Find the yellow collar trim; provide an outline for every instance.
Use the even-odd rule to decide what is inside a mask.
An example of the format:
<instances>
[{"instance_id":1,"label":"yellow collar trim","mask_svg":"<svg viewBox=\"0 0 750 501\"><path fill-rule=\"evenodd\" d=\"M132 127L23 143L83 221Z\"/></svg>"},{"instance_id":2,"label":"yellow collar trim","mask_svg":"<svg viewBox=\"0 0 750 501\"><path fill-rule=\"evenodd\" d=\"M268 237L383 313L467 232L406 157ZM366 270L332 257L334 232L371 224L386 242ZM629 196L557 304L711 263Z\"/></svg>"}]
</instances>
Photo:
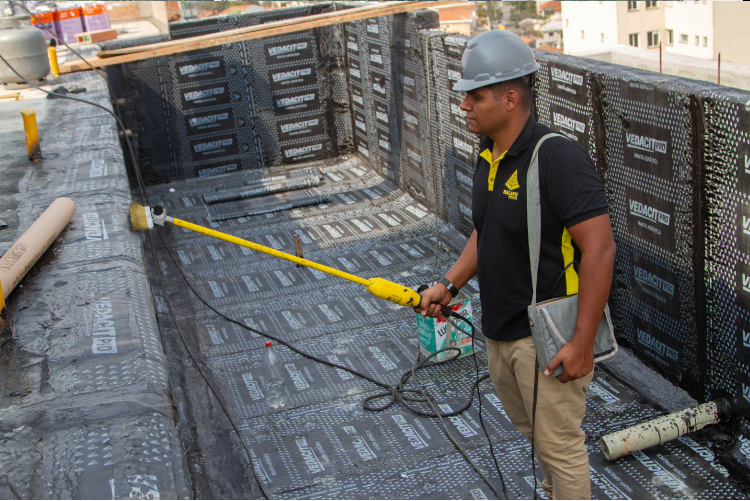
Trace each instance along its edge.
<instances>
[{"instance_id":1,"label":"yellow collar trim","mask_svg":"<svg viewBox=\"0 0 750 501\"><path fill-rule=\"evenodd\" d=\"M500 155L497 159L493 160L492 153L488 148L480 153L480 156L486 160L490 164L490 168L488 180L488 191L493 191L494 187L494 183L499 163L503 159L507 152L507 150Z\"/></svg>"}]
</instances>

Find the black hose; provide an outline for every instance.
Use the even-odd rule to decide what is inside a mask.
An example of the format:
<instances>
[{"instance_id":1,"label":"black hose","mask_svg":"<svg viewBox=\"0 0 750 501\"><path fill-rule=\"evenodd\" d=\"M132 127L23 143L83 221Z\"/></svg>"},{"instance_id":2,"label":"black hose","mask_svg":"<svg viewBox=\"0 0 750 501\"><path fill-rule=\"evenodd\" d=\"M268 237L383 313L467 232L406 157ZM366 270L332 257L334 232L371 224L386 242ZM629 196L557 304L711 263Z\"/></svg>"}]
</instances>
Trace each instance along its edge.
<instances>
[{"instance_id":1,"label":"black hose","mask_svg":"<svg viewBox=\"0 0 750 501\"><path fill-rule=\"evenodd\" d=\"M157 231L164 246L186 284L197 298L212 311L224 319L245 329L271 339L297 353L305 357L337 369L342 369L382 387L389 391L368 397L363 402L363 406L366 410L381 411L391 407L397 400L410 411L421 416L438 418L450 440L499 498L508 499L506 487L494 453L489 435L484 425L481 413L481 394L479 390L479 384L489 377L488 373L480 377L474 349L474 326L468 319L454 312L450 314L471 326L472 349L477 373L476 382L472 385L470 396L467 403L457 410L449 413L439 411L435 406L430 395L424 391L418 383L416 371L422 368L450 362L460 357L460 348L446 348L432 353L424 360L417 365L420 353L417 349L417 359L410 370L405 372L395 386L386 384L357 371L314 356L295 347L282 339L252 328L225 315L216 309L200 296L183 272L161 233ZM468 409L473 401L475 388L479 397L480 422L489 443L490 451L502 484L503 496L498 492L494 486L458 443L450 432L443 418L457 415ZM247 455L248 462L259 486L266 499L272 499L256 472L250 451L218 391L215 390L190 349L176 319L176 315L162 283L160 275L156 274L166 299L168 307L181 340L192 362L199 372L230 422ZM91 105L101 109L113 116L121 129L133 163L139 187L141 198L150 206L137 159L120 116L106 108L90 101L52 93L31 83L11 66L0 53L0 59L17 75L29 85L50 95ZM91 64L53 33L56 39L62 43L73 53L89 65L94 72L102 78L112 94L112 90L107 81ZM434 362L429 361L435 356L450 350L458 351L456 356L442 361ZM407 402L426 402L433 409L433 413L425 412L411 406ZM371 400L390 397L390 401L386 405L379 407L368 406ZM418 390L404 388L410 378L414 379ZM156 252L151 235L148 236L153 256L156 262ZM422 399L407 396L406 394L420 392ZM22 6L29 13L38 20L26 7ZM464 329L459 328L460 331L466 333Z\"/></svg>"}]
</instances>

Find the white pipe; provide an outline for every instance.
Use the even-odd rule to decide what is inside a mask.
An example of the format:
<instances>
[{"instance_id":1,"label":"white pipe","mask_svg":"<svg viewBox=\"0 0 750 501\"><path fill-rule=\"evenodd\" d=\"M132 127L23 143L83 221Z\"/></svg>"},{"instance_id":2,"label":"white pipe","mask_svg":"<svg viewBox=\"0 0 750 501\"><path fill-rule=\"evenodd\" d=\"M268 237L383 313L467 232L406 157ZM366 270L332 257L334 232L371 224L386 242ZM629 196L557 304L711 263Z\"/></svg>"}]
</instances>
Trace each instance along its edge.
<instances>
[{"instance_id":1,"label":"white pipe","mask_svg":"<svg viewBox=\"0 0 750 501\"><path fill-rule=\"evenodd\" d=\"M600 445L605 456L609 460L613 460L633 452L664 443L689 433L700 430L709 425L714 424L727 420L731 415L731 411L727 402L720 400L702 404L697 407L662 416L642 424L602 436L600 440Z\"/></svg>"}]
</instances>

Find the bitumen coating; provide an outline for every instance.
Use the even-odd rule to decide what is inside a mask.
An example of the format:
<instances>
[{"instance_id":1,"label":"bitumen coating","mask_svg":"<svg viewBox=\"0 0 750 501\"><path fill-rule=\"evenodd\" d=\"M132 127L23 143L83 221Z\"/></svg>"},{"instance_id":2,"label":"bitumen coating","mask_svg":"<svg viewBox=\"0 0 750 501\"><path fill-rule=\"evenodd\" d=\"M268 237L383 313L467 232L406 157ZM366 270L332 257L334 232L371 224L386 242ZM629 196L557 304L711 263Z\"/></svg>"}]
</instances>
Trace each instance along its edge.
<instances>
[{"instance_id":1,"label":"bitumen coating","mask_svg":"<svg viewBox=\"0 0 750 501\"><path fill-rule=\"evenodd\" d=\"M492 492L449 441L437 419L417 416L398 404L379 413L363 410L362 399L383 390L350 374L306 359L282 346L276 346L287 368L288 406L275 413L265 403L259 377L265 338L233 325L209 310L187 287L176 266L180 267L201 298L230 318L280 338L309 353L335 360L391 385L411 367L416 355L417 332L414 311L371 297L363 287L173 226L160 230L170 251L155 237L158 267L151 263L153 289L164 343L182 351L169 306L198 363L217 387L253 456L256 472L275 498L493 498ZM322 163L324 183L308 191L311 196L328 195L329 204L212 223L201 195L246 184L250 180L283 174L290 167L172 183L148 189L150 203L164 205L170 215L293 253L293 235L302 237L305 258L365 277L379 276L413 287L430 280L435 256L434 215L353 156ZM591 461L593 495L599 499L684 498L729 498L746 496L709 451L706 437L688 437L609 463L598 446L599 436L660 415L659 411L615 377L598 368L587 398L588 411L584 424ZM511 498L533 497L529 444L508 421L488 380L481 385L483 416ZM189 383L179 388L182 425L193 430L190 447L203 471L219 471L227 458L215 456L215 434L207 432L218 411L207 403L207 390L183 352L178 367L171 366L173 385L179 372ZM473 359L467 357L419 373L420 382L447 410L462 406L476 377ZM475 405L447 423L450 431L476 462L497 480ZM439 220L438 274L444 273L460 252L463 237ZM674 411L696 402L651 372L648 383ZM473 280L465 289L474 296L475 322L482 318ZM614 363L610 373L624 378L635 370ZM482 343L476 345L481 373L485 373L486 356ZM625 364L640 364L623 351ZM203 478L204 488L213 494L210 480ZM153 275L160 273L163 290ZM225 210L235 210L230 201Z\"/></svg>"},{"instance_id":2,"label":"bitumen coating","mask_svg":"<svg viewBox=\"0 0 750 501\"><path fill-rule=\"evenodd\" d=\"M415 415L398 403L380 412L364 410L362 401L383 389L352 374L315 362L277 343L287 374L288 405L275 413L265 404L260 367L265 338L218 317L190 290L178 267L201 298L230 318L281 339L310 354L343 364L391 386L411 367L418 351L415 312L370 296L361 286L172 226L136 234L129 229L127 207L130 198L145 199L125 178L124 159L109 116L86 105L62 100L33 99L0 103L0 214L8 226L0 229L0 243L12 242L56 196L69 196L80 206L76 217L9 298L11 332L0 340L0 472L0 498L136 497L261 498L255 475L273 497L288 499L398 498L405 499L493 498L493 493L451 443L437 419ZM435 242L435 215L355 157L346 156L309 165L267 168L149 187L148 202L163 205L171 215L292 253L294 234L301 238L305 258L368 278L377 276L413 287L432 279L434 262L440 277L457 257L465 239L444 221L437 220L439 241ZM721 433L699 433L610 462L599 449L598 437L692 403L688 397L623 352L624 364L598 367L587 395L588 410L583 424L591 463L592 495L598 499L746 499L749 493L712 451L721 445ZM328 195L328 204L213 222L201 195L313 165L323 169L323 182L310 195ZM511 498L534 497L529 443L511 426L488 380L480 385L482 415ZM419 382L445 411L464 405L476 376L473 358L468 357L418 371ZM445 422L470 457L500 487L475 402L467 411ZM28 161L19 110L30 107L36 109L45 161ZM117 334L118 353L92 352L92 321L110 311ZM106 102L104 84L85 73L60 79L90 89L78 97ZM482 319L475 282L469 283L476 324ZM484 344L476 343L479 372L487 371ZM240 431L238 438L217 397ZM639 395L629 384L651 387ZM236 211L236 201L223 208ZM243 449L249 450L254 472Z\"/></svg>"}]
</instances>

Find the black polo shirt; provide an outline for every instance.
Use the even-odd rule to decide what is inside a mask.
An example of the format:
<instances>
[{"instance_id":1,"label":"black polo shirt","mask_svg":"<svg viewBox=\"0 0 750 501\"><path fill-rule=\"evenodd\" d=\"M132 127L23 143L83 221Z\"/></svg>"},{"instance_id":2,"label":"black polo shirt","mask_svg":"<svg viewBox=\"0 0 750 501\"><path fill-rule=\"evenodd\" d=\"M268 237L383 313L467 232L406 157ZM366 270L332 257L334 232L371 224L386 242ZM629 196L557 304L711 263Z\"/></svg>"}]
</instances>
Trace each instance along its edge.
<instances>
[{"instance_id":1,"label":"black polo shirt","mask_svg":"<svg viewBox=\"0 0 750 501\"><path fill-rule=\"evenodd\" d=\"M480 142L479 155L473 181L472 217L477 232L478 274L482 312L482 330L487 338L505 341L515 340L531 335L526 308L531 302L532 289L526 215L526 177L533 152L539 139L555 130L536 122L532 115L512 146L492 170L493 141L487 136ZM594 217L608 213L608 205L603 186L590 157L580 146L567 138L555 137L544 142L539 153L539 175L542 231L537 293L537 302L578 292L578 274L572 266L566 271L553 291L555 283L566 265L574 260L580 262L580 251L572 240L567 228Z\"/></svg>"}]
</instances>

